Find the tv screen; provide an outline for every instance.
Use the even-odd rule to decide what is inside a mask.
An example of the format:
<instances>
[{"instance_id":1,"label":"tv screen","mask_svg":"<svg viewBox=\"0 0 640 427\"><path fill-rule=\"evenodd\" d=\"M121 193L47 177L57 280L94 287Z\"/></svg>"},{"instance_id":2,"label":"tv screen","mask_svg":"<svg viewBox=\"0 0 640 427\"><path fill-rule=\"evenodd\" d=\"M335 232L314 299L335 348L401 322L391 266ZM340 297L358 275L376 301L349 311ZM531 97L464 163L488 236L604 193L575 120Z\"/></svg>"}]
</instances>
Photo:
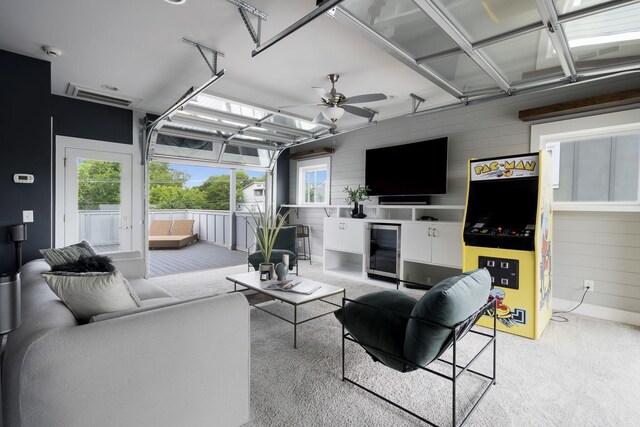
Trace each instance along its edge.
<instances>
[{"instance_id":1,"label":"tv screen","mask_svg":"<svg viewBox=\"0 0 640 427\"><path fill-rule=\"evenodd\" d=\"M447 170L447 145L448 139L445 137L432 140L374 149L366 150L365 171L365 184L369 186L372 195L379 196L423 195L446 194Z\"/></svg>"}]
</instances>

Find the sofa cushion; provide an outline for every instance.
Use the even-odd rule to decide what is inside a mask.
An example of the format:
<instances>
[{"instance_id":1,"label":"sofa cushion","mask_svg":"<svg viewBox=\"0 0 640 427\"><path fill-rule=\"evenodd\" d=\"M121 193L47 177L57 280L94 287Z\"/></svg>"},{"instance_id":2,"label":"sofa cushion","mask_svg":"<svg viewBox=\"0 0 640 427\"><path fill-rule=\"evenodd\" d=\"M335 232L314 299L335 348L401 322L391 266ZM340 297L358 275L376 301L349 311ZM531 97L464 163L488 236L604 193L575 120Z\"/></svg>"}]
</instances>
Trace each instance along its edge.
<instances>
[{"instance_id":1,"label":"sofa cushion","mask_svg":"<svg viewBox=\"0 0 640 427\"><path fill-rule=\"evenodd\" d=\"M48 264L52 267L61 264L76 261L82 256L93 256L97 254L88 242L83 240L82 242L61 248L41 249L39 250Z\"/></svg>"},{"instance_id":2,"label":"sofa cushion","mask_svg":"<svg viewBox=\"0 0 640 427\"><path fill-rule=\"evenodd\" d=\"M135 308L109 313L99 314L91 317L88 323L92 323L126 316L151 310L176 304L180 302L178 299L170 297L165 297L161 298L156 298L141 300L141 306Z\"/></svg>"},{"instance_id":3,"label":"sofa cushion","mask_svg":"<svg viewBox=\"0 0 640 427\"><path fill-rule=\"evenodd\" d=\"M140 300L143 301L150 299L161 298L173 298L173 296L167 292L162 288L151 283L148 279L139 278L137 279L129 279L129 283Z\"/></svg>"},{"instance_id":4,"label":"sofa cushion","mask_svg":"<svg viewBox=\"0 0 640 427\"><path fill-rule=\"evenodd\" d=\"M44 273L43 276L51 289L67 306L80 321L87 321L93 316L98 314L107 313L139 307L141 304L139 299L127 281L120 272L116 271L111 273L81 273L59 272Z\"/></svg>"},{"instance_id":5,"label":"sofa cushion","mask_svg":"<svg viewBox=\"0 0 640 427\"><path fill-rule=\"evenodd\" d=\"M453 326L469 317L487 303L491 285L491 278L489 273L485 268L471 271L445 279L428 291L416 304L411 313L413 317L448 326ZM407 325L404 347L404 354L407 359L422 366L426 366L451 344L451 330L444 327L425 323L411 318Z\"/></svg>"},{"instance_id":6,"label":"sofa cushion","mask_svg":"<svg viewBox=\"0 0 640 427\"><path fill-rule=\"evenodd\" d=\"M51 271L83 272L112 272L116 270L109 257L100 255L88 256L81 255L79 259L74 261L55 265L51 267Z\"/></svg>"},{"instance_id":7,"label":"sofa cushion","mask_svg":"<svg viewBox=\"0 0 640 427\"><path fill-rule=\"evenodd\" d=\"M412 369L403 362L371 347L372 346L398 357L402 358L404 345L406 325L410 314L416 303L415 299L399 291L390 290L366 294L355 299L358 303L349 302L342 308L335 312L336 318L340 321L356 340L363 344L370 344L370 346L363 345L369 354L389 367L402 372Z\"/></svg>"}]
</instances>

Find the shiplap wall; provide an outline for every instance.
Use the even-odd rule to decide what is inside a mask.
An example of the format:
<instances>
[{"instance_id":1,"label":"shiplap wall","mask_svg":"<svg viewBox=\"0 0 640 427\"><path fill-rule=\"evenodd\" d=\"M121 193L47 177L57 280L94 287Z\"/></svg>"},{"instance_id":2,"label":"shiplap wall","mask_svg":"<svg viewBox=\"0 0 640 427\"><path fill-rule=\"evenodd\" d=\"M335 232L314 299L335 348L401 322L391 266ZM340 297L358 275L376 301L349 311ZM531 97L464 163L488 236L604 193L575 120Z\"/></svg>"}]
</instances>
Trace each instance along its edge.
<instances>
[{"instance_id":1,"label":"shiplap wall","mask_svg":"<svg viewBox=\"0 0 640 427\"><path fill-rule=\"evenodd\" d=\"M464 204L466 193L466 175L467 159L471 157L481 158L526 153L530 151L530 124L518 120L519 110L628 89L640 86L640 75L630 75L606 83L600 82L586 83L555 90L506 98L499 100L413 118L401 117L384 121L375 126L300 147L297 151L326 146L336 149L332 157L331 184L331 204L345 204L343 187L364 184L364 161L366 149L425 140L445 136L449 137L448 164L448 187L446 195L432 198L432 204ZM554 219L554 296L577 301L582 295L583 279L595 279L595 291L587 293L586 303L640 313L640 213L612 213L556 212ZM300 208L298 216L292 213L291 222L307 224L311 227L312 256L322 257L323 219L326 215L322 208ZM296 161L290 161L290 203L296 203ZM420 179L420 171L416 171L416 179ZM335 216L335 208L330 213ZM506 201L505 208L510 209Z\"/></svg>"}]
</instances>

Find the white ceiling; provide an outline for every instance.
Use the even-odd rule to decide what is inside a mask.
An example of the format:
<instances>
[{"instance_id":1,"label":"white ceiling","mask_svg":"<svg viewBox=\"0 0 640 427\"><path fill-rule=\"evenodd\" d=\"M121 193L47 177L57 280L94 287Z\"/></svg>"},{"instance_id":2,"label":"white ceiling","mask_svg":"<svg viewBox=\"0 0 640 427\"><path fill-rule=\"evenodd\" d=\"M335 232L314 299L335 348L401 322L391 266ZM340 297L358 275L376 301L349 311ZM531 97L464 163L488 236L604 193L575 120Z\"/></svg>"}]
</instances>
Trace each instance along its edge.
<instances>
[{"instance_id":1,"label":"white ceiling","mask_svg":"<svg viewBox=\"0 0 640 427\"><path fill-rule=\"evenodd\" d=\"M183 5L171 5L162 0L55 0L0 0L0 48L52 62L52 93L65 95L69 82L99 90L102 84L119 87L119 94L142 99L136 109L156 113L166 111L190 86L199 86L212 75L196 48L181 41L185 37L225 53L225 58L219 58L218 67L225 69L225 75L212 89L220 95L272 107L295 104L307 104L319 101L311 86L331 87L326 75L333 72L341 75L336 88L348 97L364 93L384 92L390 99L364 105L379 112L378 120L408 113L411 109L410 92L428 99L422 107L451 103L455 99L336 20L322 16L252 59L251 52L255 47L236 8L225 0L189 0ZM252 0L247 2L270 16L262 26L262 41L267 40L315 8L315 0ZM286 109L290 112L312 119L320 107L307 106ZM51 45L64 51L61 57L51 59L40 49L44 45ZM340 127L366 122L366 119L346 114L339 122Z\"/></svg>"}]
</instances>

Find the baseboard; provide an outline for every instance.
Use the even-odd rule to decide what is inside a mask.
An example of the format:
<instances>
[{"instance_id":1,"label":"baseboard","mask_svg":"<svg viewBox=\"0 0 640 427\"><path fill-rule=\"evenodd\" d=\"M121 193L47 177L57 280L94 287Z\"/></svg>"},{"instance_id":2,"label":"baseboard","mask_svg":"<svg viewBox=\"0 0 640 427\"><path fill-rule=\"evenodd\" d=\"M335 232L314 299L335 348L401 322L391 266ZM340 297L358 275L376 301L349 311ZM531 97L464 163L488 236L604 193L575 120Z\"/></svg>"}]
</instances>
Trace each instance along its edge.
<instances>
[{"instance_id":1,"label":"baseboard","mask_svg":"<svg viewBox=\"0 0 640 427\"><path fill-rule=\"evenodd\" d=\"M640 313L630 312L612 308L583 303L573 313L579 314L602 319L629 324L636 326L640 326ZM554 311L568 310L576 306L579 303L576 301L553 297L553 307Z\"/></svg>"}]
</instances>

